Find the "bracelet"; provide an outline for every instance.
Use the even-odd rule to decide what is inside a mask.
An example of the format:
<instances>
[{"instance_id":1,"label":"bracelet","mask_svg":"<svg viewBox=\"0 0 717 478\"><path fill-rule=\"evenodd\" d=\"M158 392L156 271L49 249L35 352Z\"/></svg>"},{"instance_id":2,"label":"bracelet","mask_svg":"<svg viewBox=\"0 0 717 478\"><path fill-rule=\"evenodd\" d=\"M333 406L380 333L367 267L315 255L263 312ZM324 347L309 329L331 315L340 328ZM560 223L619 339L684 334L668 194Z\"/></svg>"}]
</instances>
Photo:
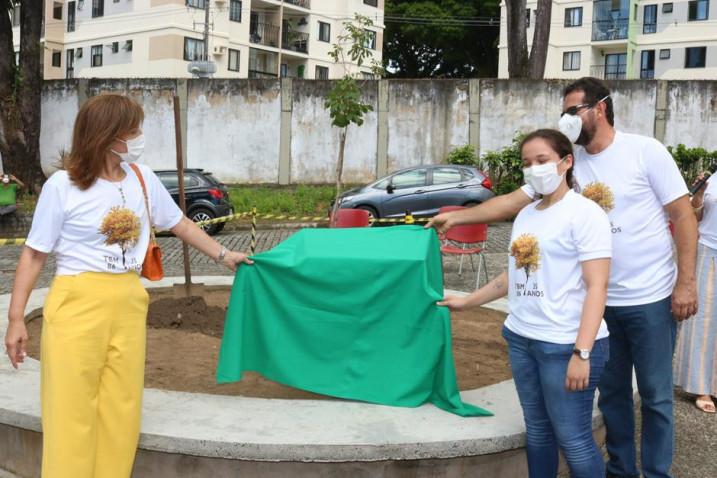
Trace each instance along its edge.
<instances>
[{"instance_id":1,"label":"bracelet","mask_svg":"<svg viewBox=\"0 0 717 478\"><path fill-rule=\"evenodd\" d=\"M221 263L226 255L227 251L228 252L226 248L224 246L215 260L216 263Z\"/></svg>"}]
</instances>

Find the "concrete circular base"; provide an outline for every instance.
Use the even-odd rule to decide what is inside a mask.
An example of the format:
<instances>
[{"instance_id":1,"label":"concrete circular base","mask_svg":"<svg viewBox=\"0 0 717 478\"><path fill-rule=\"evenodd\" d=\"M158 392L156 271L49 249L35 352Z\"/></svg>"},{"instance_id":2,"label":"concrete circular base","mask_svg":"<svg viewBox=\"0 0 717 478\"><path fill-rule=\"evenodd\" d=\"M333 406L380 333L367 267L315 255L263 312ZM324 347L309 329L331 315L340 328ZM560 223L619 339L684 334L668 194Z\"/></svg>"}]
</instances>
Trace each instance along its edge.
<instances>
[{"instance_id":1,"label":"concrete circular base","mask_svg":"<svg viewBox=\"0 0 717 478\"><path fill-rule=\"evenodd\" d=\"M415 408L399 408L341 400L296 400L266 399L187 393L145 389L141 440L133 477L182 476L246 476L277 477L354 476L379 477L462 476L511 477L528 476L524 453L524 428L522 412L511 380L490 386L460 393L464 401L483 406L496 414L492 417L462 418L440 410L429 404ZM40 476L41 434L39 392L39 361L30 359L17 371L6 360L0 361L0 450L0 468L24 477ZM48 289L39 289L32 292L27 311L42 307ZM207 285L231 285L233 277L197 277L193 281ZM0 331L6 329L9 294L0 297ZM183 278L167 278L162 281L144 283L148 288L165 287L183 283ZM603 422L595 408L593 423L598 436ZM490 304L495 309L506 310L506 301Z\"/></svg>"}]
</instances>

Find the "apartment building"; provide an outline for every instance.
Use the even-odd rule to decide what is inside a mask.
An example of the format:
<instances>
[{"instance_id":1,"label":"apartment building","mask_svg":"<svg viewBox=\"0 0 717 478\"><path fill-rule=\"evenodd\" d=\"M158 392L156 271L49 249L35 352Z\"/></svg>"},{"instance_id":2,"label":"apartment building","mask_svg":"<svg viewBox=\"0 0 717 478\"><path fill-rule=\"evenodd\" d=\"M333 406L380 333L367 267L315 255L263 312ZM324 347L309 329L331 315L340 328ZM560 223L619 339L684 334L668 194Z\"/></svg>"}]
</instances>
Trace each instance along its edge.
<instances>
[{"instance_id":1,"label":"apartment building","mask_svg":"<svg viewBox=\"0 0 717 478\"><path fill-rule=\"evenodd\" d=\"M666 1L644 0L554 0L552 9L551 28L545 74L545 78L578 78L584 76L592 76L604 79L717 79L717 0L680 0ZM508 59L505 8L504 3L501 10L501 31L499 49L499 77L508 78ZM537 2L528 0L526 17L530 45L534 31Z\"/></svg>"},{"instance_id":2,"label":"apartment building","mask_svg":"<svg viewBox=\"0 0 717 478\"><path fill-rule=\"evenodd\" d=\"M370 29L369 47L374 51L374 59L381 63L382 57L384 0L46 0L43 31L45 79L89 78L164 77L180 78L193 76L188 69L190 62L204 60L204 38L205 8L209 8L209 36L207 57L216 65L215 78L257 78L288 77L312 79L329 79L344 76L344 66L334 63L328 54L344 27L343 23L353 18L356 13L370 17L376 25ZM14 28L15 50L19 50L19 7L10 12ZM353 66L348 69L366 76L370 75L370 68Z\"/></svg>"}]
</instances>

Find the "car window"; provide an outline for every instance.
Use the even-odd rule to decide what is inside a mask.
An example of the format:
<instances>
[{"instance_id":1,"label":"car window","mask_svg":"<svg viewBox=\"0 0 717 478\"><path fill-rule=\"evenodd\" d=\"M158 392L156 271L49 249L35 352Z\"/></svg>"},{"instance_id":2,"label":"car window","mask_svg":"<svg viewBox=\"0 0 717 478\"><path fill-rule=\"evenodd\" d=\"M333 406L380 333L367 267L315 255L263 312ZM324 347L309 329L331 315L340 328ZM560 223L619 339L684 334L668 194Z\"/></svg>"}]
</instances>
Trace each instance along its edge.
<instances>
[{"instance_id":1,"label":"car window","mask_svg":"<svg viewBox=\"0 0 717 478\"><path fill-rule=\"evenodd\" d=\"M178 179L176 174L160 174L159 178L163 185L168 189L174 189L178 188Z\"/></svg>"},{"instance_id":2,"label":"car window","mask_svg":"<svg viewBox=\"0 0 717 478\"><path fill-rule=\"evenodd\" d=\"M423 186L426 184L427 169L417 169L394 175L391 182L395 189L402 189Z\"/></svg>"},{"instance_id":3,"label":"car window","mask_svg":"<svg viewBox=\"0 0 717 478\"><path fill-rule=\"evenodd\" d=\"M385 190L389 184L390 178L386 178L386 179L380 181L376 183L373 187L373 188L383 190Z\"/></svg>"},{"instance_id":4,"label":"car window","mask_svg":"<svg viewBox=\"0 0 717 478\"><path fill-rule=\"evenodd\" d=\"M196 176L188 174L184 174L184 184L185 188L188 187L195 187L200 185L200 181L199 180Z\"/></svg>"},{"instance_id":5,"label":"car window","mask_svg":"<svg viewBox=\"0 0 717 478\"><path fill-rule=\"evenodd\" d=\"M468 169L462 169L462 173L464 177L465 180L469 180L475 178L476 176L474 172Z\"/></svg>"},{"instance_id":6,"label":"car window","mask_svg":"<svg viewBox=\"0 0 717 478\"><path fill-rule=\"evenodd\" d=\"M214 185L220 185L221 183L214 177L212 173L206 173L206 172L201 175L208 181L208 182Z\"/></svg>"},{"instance_id":7,"label":"car window","mask_svg":"<svg viewBox=\"0 0 717 478\"><path fill-rule=\"evenodd\" d=\"M461 182L462 178L460 170L455 168L433 168L433 185L448 184L453 183L457 183Z\"/></svg>"}]
</instances>

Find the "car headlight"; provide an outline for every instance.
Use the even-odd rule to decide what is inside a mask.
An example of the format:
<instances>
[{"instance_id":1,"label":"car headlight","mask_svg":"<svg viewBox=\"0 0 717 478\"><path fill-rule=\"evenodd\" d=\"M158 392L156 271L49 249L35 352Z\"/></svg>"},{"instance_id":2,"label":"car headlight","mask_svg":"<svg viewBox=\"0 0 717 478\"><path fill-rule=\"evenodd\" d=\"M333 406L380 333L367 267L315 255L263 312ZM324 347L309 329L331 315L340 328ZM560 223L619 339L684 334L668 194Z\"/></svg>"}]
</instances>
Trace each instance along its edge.
<instances>
[{"instance_id":1,"label":"car headlight","mask_svg":"<svg viewBox=\"0 0 717 478\"><path fill-rule=\"evenodd\" d=\"M352 195L348 196L346 196L342 198L341 199L341 204L346 203L351 201L356 197Z\"/></svg>"}]
</instances>

